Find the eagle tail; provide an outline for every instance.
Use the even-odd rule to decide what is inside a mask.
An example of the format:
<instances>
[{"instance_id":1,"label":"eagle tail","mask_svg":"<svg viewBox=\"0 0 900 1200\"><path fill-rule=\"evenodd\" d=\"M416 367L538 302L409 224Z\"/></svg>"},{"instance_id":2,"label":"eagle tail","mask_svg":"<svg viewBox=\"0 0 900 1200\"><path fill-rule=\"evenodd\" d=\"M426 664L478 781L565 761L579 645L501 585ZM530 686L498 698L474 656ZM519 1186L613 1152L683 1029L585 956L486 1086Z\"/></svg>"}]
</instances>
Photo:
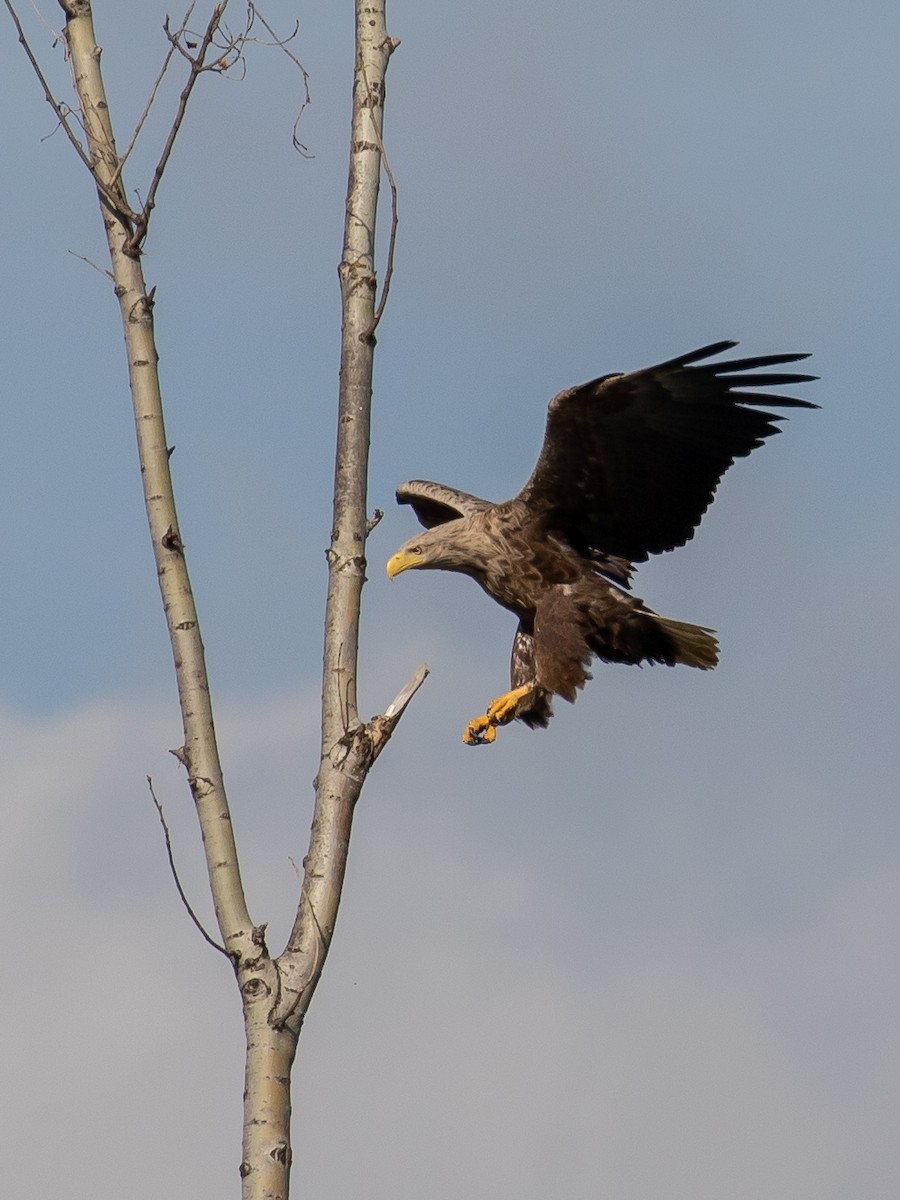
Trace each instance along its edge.
<instances>
[{"instance_id":1,"label":"eagle tail","mask_svg":"<svg viewBox=\"0 0 900 1200\"><path fill-rule=\"evenodd\" d=\"M675 662L705 670L715 667L718 661L718 644L713 631L707 628L656 615L655 621L671 639L676 651Z\"/></svg>"}]
</instances>

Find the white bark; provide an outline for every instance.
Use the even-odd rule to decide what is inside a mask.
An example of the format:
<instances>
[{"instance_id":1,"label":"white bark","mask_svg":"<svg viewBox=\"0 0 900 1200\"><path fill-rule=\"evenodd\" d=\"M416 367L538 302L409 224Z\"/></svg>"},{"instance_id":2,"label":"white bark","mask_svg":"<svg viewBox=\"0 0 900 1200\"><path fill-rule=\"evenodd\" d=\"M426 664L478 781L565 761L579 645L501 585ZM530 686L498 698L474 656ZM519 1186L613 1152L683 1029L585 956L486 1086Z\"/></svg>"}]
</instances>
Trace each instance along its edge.
<instances>
[{"instance_id":1,"label":"white bark","mask_svg":"<svg viewBox=\"0 0 900 1200\"><path fill-rule=\"evenodd\" d=\"M342 889L354 809L367 773L427 672L420 668L383 715L361 724L357 707L357 652L361 592L365 580L366 502L376 294L375 235L381 164L381 142L385 73L395 43L386 33L384 0L356 0L356 52L353 91L350 163L342 257L339 267L342 301L342 340L332 536L328 555L329 571L323 662L321 758L317 777L315 807L297 916L285 952L276 960L281 988L261 1037L267 1044L266 1062L276 1058L277 1043L289 1031L297 1039L321 973L334 931ZM287 1196L290 1151L289 1098L284 1094L281 1125L245 1126L245 1200ZM276 1188L273 1161L286 1159L281 1188ZM257 1084L248 1058L247 1094L252 1096ZM255 1190L246 1188L256 1174L266 1182Z\"/></svg>"},{"instance_id":2,"label":"white bark","mask_svg":"<svg viewBox=\"0 0 900 1200\"><path fill-rule=\"evenodd\" d=\"M151 298L147 294L139 254L132 246L133 226L129 218L100 67L100 51L95 38L88 0L59 0L67 15L66 40L104 222L115 289L123 324L145 501L165 613L172 645L184 730L184 746L177 752L187 771L203 838L212 895L222 941L234 965L242 995L247 1033L247 1097L245 1101L251 1157L245 1152L241 1169L246 1197L286 1196L289 1165L289 1076L296 1045L296 1034L271 1028L268 1018L279 993L278 972L266 949L262 929L254 929L245 902L215 734L203 647L175 508L161 400Z\"/></svg>"},{"instance_id":3,"label":"white bark","mask_svg":"<svg viewBox=\"0 0 900 1200\"><path fill-rule=\"evenodd\" d=\"M314 817L300 905L286 955L293 956L287 993L294 995L292 1021L302 1021L330 943L339 902L354 807L367 772L405 708L362 724L357 711L357 656L360 597L365 578L366 496L374 341L372 334L376 295L375 234L381 163L381 143L385 73L395 43L386 32L384 0L356 0L356 43L349 173L342 258L339 267L342 301L342 342L332 538L328 553L329 581L326 609L322 701L322 738Z\"/></svg>"},{"instance_id":4,"label":"white bark","mask_svg":"<svg viewBox=\"0 0 900 1200\"><path fill-rule=\"evenodd\" d=\"M252 928L241 886L236 851L215 738L204 653L175 507L162 407L153 323L153 300L147 293L139 255L129 249L132 233L107 102L100 67L101 51L96 42L89 0L59 0L67 16L65 32L70 62L82 115L106 233L115 290L121 313L146 509L162 597L175 662L185 741L178 753L186 767L201 826L220 932L229 954L238 959L252 946Z\"/></svg>"}]
</instances>

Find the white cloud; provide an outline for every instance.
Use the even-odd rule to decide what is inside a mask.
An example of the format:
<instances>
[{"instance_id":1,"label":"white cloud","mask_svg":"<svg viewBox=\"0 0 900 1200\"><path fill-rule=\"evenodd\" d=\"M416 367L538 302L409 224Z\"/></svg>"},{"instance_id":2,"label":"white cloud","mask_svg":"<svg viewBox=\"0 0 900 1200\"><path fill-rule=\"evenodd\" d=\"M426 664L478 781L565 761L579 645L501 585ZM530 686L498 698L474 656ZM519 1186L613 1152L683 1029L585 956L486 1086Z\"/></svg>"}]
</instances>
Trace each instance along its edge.
<instances>
[{"instance_id":1,"label":"white cloud","mask_svg":"<svg viewBox=\"0 0 900 1200\"><path fill-rule=\"evenodd\" d=\"M900 1102L900 1045L893 1029L900 988L894 934L900 914L897 860L874 857L819 899L817 879L798 881L816 907L803 919L754 926L736 916L725 944L687 914L670 926L657 892L659 937L612 925L603 884L575 896L538 870L541 849L501 844L447 816L437 796L412 820L372 779L355 837L346 898L333 953L304 1035L297 1073L297 1170L318 1195L455 1197L462 1193L525 1197L633 1197L839 1200L862 1178L870 1195L887 1194L898 1167L890 1116ZM238 1003L227 966L200 943L174 897L143 779L171 732L164 708L121 702L82 707L51 722L5 716L3 905L11 947L2 1015L8 1104L6 1169L10 1193L147 1199L235 1187L242 1063ZM219 721L237 788L255 778L265 806L296 768L294 734L310 707L280 696L242 713L227 704ZM301 843L307 809L293 800L279 810L283 844L274 847L272 813L243 812L248 875L278 877L264 903L290 905L294 883L286 859ZM187 820L177 845L191 889L203 887ZM580 957L560 930L587 917L597 929ZM417 757L409 746L391 746L395 774L414 774ZM706 848L684 844L687 870L707 872ZM177 768L165 784L177 807Z\"/></svg>"}]
</instances>

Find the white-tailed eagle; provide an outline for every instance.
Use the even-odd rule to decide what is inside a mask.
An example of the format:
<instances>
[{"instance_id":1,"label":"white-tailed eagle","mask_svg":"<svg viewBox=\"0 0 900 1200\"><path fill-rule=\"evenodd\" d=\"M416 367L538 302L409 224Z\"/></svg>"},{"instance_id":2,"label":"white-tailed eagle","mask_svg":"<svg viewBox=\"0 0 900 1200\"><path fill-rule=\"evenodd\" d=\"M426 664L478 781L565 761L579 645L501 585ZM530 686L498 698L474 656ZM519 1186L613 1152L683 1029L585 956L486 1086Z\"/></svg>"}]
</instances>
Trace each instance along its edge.
<instances>
[{"instance_id":1,"label":"white-tailed eagle","mask_svg":"<svg viewBox=\"0 0 900 1200\"><path fill-rule=\"evenodd\" d=\"M701 362L737 345L724 340L643 370L606 376L559 393L550 402L542 451L530 479L514 498L500 505L430 481L409 481L396 490L398 503L411 505L426 531L408 540L386 564L390 578L409 568L445 569L471 575L489 595L519 618L511 656L511 688L468 724L463 736L468 745L494 741L497 727L517 718L533 728L549 724L552 694L574 702L594 655L607 662L683 664L705 670L717 665L718 646L712 630L658 615L628 591L634 564L688 543L713 499L719 480L736 458L745 456L778 431L779 417L762 406L816 408L810 402L788 396L747 392L747 388L790 386L815 380L815 376L773 369L802 360L806 354L767 355L714 363Z\"/></svg>"}]
</instances>

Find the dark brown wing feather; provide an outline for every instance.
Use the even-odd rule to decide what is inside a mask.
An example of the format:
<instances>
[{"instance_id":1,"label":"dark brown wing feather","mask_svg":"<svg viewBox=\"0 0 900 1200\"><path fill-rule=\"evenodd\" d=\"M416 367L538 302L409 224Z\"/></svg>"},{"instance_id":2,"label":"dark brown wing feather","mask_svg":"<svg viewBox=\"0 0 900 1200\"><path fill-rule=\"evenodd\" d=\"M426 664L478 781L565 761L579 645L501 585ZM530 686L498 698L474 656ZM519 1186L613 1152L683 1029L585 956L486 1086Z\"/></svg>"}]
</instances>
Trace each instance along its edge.
<instances>
[{"instance_id":1,"label":"dark brown wing feather","mask_svg":"<svg viewBox=\"0 0 900 1200\"><path fill-rule=\"evenodd\" d=\"M523 501L544 527L561 532L582 554L600 551L636 562L687 543L712 500L720 478L736 458L745 456L777 432L780 416L755 406L817 408L810 402L786 396L746 392L745 388L789 386L814 380L815 376L765 368L801 361L806 354L768 355L716 363L694 364L737 344L721 341L644 370L605 377L560 393L550 403L543 447L532 476L516 500Z\"/></svg>"},{"instance_id":2,"label":"dark brown wing feather","mask_svg":"<svg viewBox=\"0 0 900 1200\"><path fill-rule=\"evenodd\" d=\"M440 484L422 480L411 480L399 486L396 491L397 503L411 505L422 526L429 528L494 507L492 503L468 493Z\"/></svg>"}]
</instances>

